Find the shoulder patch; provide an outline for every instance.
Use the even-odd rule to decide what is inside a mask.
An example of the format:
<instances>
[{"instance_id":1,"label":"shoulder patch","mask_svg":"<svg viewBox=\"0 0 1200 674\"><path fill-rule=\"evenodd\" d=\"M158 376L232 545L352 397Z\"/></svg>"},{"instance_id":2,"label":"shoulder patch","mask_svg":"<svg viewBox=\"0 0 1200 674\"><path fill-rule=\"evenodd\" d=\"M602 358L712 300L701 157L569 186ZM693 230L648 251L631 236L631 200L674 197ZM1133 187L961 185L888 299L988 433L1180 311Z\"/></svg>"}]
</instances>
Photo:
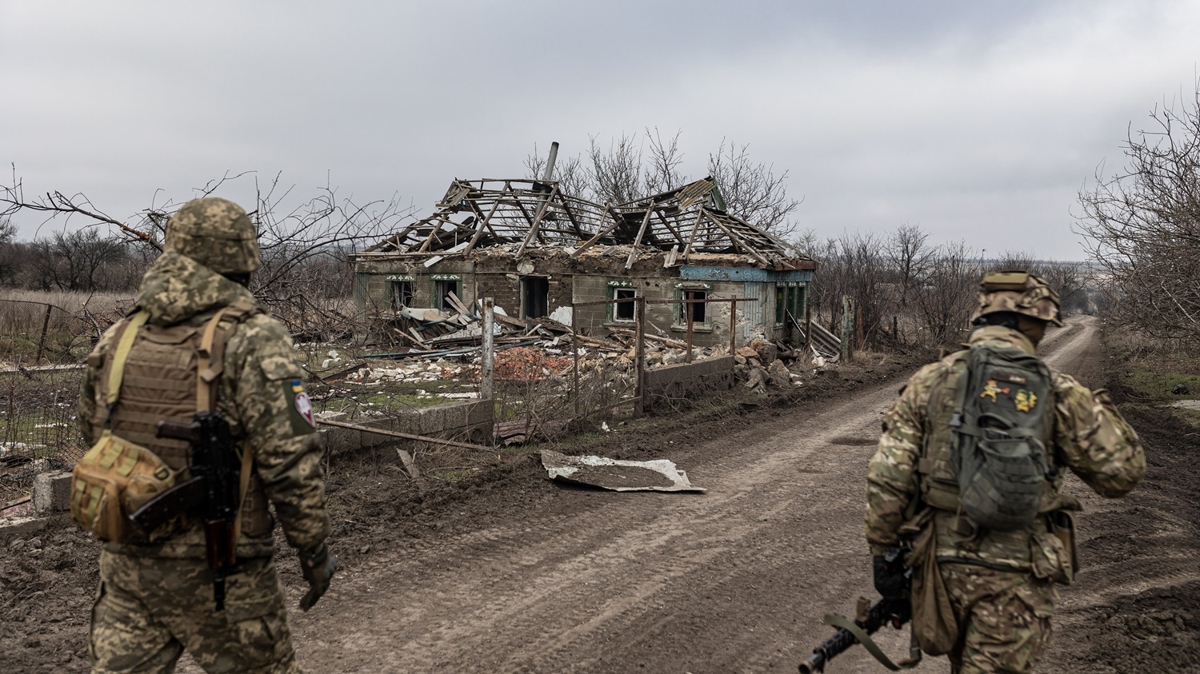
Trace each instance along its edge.
<instances>
[{"instance_id":1,"label":"shoulder patch","mask_svg":"<svg viewBox=\"0 0 1200 674\"><path fill-rule=\"evenodd\" d=\"M304 389L302 381L298 379L290 379L283 382L285 398L290 401L291 405L288 415L290 419L293 432L300 434L312 433L316 427L314 412L310 397Z\"/></svg>"}]
</instances>

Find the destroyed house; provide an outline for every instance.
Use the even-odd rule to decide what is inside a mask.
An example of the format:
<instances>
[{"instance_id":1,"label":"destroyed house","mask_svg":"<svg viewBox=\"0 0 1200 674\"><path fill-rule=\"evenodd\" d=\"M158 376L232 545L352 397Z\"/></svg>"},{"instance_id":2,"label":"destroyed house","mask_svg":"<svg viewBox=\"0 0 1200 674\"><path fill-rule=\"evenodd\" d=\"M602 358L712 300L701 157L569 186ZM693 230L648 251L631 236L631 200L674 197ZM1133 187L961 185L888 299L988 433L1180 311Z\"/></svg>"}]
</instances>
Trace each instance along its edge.
<instances>
[{"instance_id":1,"label":"destroyed house","mask_svg":"<svg viewBox=\"0 0 1200 674\"><path fill-rule=\"evenodd\" d=\"M645 296L648 333L680 338L687 329L687 311L682 303L659 303L655 300L753 298L737 304L735 339L739 346L759 335L772 339L798 340L807 317L808 289L816 264L787 243L725 211L719 189L711 179L699 180L668 192L618 205L601 205L563 192L558 182L527 179L455 180L430 216L418 220L353 257L357 309L375 317L427 321L459 313L477 313L476 302L490 296L508 316L524 320L549 319L570 325L572 303L590 303L574 309L580 335L602 337L634 325L634 303L602 305L596 301ZM693 343L700 347L730 344L730 302L705 303L692 303Z\"/></svg>"}]
</instances>

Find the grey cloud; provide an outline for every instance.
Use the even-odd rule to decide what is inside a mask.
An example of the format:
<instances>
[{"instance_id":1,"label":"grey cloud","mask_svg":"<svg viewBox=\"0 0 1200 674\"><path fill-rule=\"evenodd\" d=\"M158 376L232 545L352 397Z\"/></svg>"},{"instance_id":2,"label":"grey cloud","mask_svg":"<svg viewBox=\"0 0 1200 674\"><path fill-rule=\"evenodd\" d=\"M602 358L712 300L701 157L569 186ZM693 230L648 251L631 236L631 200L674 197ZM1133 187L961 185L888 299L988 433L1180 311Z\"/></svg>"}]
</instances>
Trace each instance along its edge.
<instances>
[{"instance_id":1,"label":"grey cloud","mask_svg":"<svg viewBox=\"0 0 1200 674\"><path fill-rule=\"evenodd\" d=\"M453 177L515 175L533 144L560 140L567 155L584 150L592 133L602 140L656 126L668 134L681 129L688 173L698 177L722 137L750 145L754 156L790 173L790 190L805 197L799 224L827 234L921 223L942 240L959 239L996 251L1008 240L1033 241L1050 255L1079 256L1068 214L1076 192L1103 159L1116 163L1126 124L1192 81L1197 57L1189 29L1200 13L1185 1L1038 2L781 2L456 3L7 3L0 6L0 82L9 93L0 109L0 160L15 165L30 191L82 191L114 216L133 215L156 195L187 199L191 189L228 171L257 170L262 181L280 171L298 194L310 194L327 181L363 200L398 193L427 210ZM251 199L254 185L244 179L229 187L231 198ZM25 216L19 221L27 237L39 220Z\"/></svg>"}]
</instances>

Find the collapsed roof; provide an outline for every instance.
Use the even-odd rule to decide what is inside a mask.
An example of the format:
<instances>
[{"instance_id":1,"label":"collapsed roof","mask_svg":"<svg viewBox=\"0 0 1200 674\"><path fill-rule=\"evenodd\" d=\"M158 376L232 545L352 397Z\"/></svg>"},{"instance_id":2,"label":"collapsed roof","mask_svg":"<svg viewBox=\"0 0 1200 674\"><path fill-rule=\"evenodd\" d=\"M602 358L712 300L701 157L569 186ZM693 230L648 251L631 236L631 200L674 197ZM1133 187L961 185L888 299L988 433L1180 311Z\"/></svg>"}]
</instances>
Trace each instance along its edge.
<instances>
[{"instance_id":1,"label":"collapsed roof","mask_svg":"<svg viewBox=\"0 0 1200 674\"><path fill-rule=\"evenodd\" d=\"M518 244L518 258L531 248L573 246L575 255L594 245L631 247L627 267L631 266L639 248L658 249L685 261L692 253L748 255L769 268L795 268L812 262L788 243L726 212L720 192L711 177L663 193L617 205L604 206L563 192L559 182L527 179L486 179L454 180L432 215L417 221L366 250L367 255L428 256L468 255L477 248Z\"/></svg>"}]
</instances>

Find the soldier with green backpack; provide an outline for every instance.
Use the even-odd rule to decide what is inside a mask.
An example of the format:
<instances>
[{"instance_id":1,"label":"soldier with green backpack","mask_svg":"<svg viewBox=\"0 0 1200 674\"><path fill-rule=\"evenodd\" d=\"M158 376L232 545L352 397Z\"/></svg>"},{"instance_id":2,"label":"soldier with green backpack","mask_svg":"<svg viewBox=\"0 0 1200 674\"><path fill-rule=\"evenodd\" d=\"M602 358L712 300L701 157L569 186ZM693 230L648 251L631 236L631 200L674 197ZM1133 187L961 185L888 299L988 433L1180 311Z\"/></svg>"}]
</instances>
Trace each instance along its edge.
<instances>
[{"instance_id":1,"label":"soldier with green backpack","mask_svg":"<svg viewBox=\"0 0 1200 674\"><path fill-rule=\"evenodd\" d=\"M914 638L927 655L949 655L953 673L1030 672L1047 647L1057 584L1070 584L1077 569L1072 513L1082 509L1077 499L1060 491L1068 469L1104 497L1120 497L1136 487L1145 473L1145 458L1140 442L1104 390L1090 391L1068 375L1051 371L1034 353L1050 322L1060 326L1058 295L1039 278L1021 271L985 274L968 347L916 372L883 420L883 434L869 466L866 534L874 557L875 585L886 598L911 597Z\"/></svg>"}]
</instances>

